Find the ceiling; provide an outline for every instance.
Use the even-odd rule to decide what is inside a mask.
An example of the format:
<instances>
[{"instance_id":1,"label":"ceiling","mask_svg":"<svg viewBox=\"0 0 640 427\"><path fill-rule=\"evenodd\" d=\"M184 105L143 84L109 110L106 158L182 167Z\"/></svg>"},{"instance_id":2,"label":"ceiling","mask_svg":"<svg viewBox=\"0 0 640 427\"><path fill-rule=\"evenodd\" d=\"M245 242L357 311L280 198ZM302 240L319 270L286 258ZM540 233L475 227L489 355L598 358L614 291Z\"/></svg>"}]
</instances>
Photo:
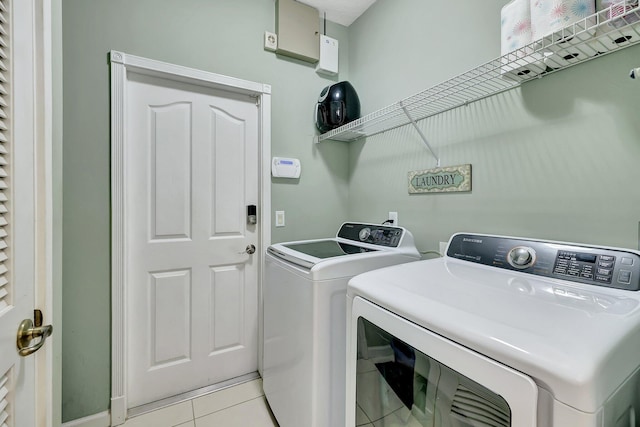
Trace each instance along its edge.
<instances>
[{"instance_id":1,"label":"ceiling","mask_svg":"<svg viewBox=\"0 0 640 427\"><path fill-rule=\"evenodd\" d=\"M377 0L297 0L303 3L313 7L319 10L321 17L326 11L326 19L344 26L349 26L373 4Z\"/></svg>"}]
</instances>

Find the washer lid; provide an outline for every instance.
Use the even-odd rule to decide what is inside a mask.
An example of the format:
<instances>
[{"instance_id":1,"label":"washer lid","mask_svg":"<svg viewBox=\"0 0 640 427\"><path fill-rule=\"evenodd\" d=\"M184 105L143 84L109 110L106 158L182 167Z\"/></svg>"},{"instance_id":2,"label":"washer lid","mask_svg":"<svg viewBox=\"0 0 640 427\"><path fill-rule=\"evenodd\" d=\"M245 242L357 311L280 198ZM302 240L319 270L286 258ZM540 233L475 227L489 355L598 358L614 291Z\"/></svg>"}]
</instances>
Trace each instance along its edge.
<instances>
[{"instance_id":1,"label":"washer lid","mask_svg":"<svg viewBox=\"0 0 640 427\"><path fill-rule=\"evenodd\" d=\"M324 259L338 256L342 256L350 254L361 253L376 251L378 249L363 247L337 241L338 240L324 240L307 242L289 243L282 244L282 246L297 252L317 258Z\"/></svg>"},{"instance_id":2,"label":"washer lid","mask_svg":"<svg viewBox=\"0 0 640 427\"><path fill-rule=\"evenodd\" d=\"M365 254L378 251L372 247L354 245L336 238L331 239L321 239L274 244L268 247L268 252L274 256L305 268L310 269L324 261L346 258L345 255Z\"/></svg>"},{"instance_id":3,"label":"washer lid","mask_svg":"<svg viewBox=\"0 0 640 427\"><path fill-rule=\"evenodd\" d=\"M585 412L595 412L606 400L640 365L640 296L638 292L599 287L550 278L538 277L515 271L508 271L449 258L442 258L399 265L359 275L349 281L348 296L360 296L423 327L529 375L542 387L550 391L557 400Z\"/></svg>"}]
</instances>

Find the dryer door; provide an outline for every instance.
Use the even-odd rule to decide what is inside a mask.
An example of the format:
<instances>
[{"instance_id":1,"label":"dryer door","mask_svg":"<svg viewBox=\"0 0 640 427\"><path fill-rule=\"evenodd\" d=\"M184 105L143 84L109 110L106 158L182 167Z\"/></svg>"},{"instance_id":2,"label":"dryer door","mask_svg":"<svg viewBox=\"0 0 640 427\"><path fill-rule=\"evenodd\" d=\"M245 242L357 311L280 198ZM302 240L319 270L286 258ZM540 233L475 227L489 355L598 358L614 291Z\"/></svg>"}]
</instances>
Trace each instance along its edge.
<instances>
[{"instance_id":1,"label":"dryer door","mask_svg":"<svg viewBox=\"0 0 640 427\"><path fill-rule=\"evenodd\" d=\"M537 387L533 381L524 375L416 325L357 296L350 309L347 375L347 427L369 425L456 427L470 427L481 425L496 427L536 427L537 399Z\"/></svg>"}]
</instances>

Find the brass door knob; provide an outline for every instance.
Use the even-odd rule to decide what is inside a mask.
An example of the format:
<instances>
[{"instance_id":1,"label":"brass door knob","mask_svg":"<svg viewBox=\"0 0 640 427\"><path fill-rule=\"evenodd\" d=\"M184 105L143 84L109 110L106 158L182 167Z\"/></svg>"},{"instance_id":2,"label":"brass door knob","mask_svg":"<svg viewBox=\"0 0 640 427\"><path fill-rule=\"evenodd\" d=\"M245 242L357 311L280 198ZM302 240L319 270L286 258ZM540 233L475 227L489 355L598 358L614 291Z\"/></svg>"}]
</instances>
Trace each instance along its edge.
<instances>
[{"instance_id":1,"label":"brass door knob","mask_svg":"<svg viewBox=\"0 0 640 427\"><path fill-rule=\"evenodd\" d=\"M17 346L19 355L25 357L37 351L43 346L46 339L48 337L52 334L53 329L52 325L41 326L35 327L31 319L24 319L21 323L18 329L17 336ZM32 340L37 338L41 338L35 345L30 345Z\"/></svg>"}]
</instances>

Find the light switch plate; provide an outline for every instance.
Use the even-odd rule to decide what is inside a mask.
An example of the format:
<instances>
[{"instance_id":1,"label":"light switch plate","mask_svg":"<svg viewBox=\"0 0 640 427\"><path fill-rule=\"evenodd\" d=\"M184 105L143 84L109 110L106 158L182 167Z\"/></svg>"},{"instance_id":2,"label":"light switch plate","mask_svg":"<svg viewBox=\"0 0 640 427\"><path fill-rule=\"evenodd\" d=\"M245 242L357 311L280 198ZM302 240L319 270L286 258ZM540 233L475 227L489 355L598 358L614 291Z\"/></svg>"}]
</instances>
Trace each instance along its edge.
<instances>
[{"instance_id":1,"label":"light switch plate","mask_svg":"<svg viewBox=\"0 0 640 427\"><path fill-rule=\"evenodd\" d=\"M275 226L278 227L284 227L285 225L285 211L276 211L275 214Z\"/></svg>"}]
</instances>

